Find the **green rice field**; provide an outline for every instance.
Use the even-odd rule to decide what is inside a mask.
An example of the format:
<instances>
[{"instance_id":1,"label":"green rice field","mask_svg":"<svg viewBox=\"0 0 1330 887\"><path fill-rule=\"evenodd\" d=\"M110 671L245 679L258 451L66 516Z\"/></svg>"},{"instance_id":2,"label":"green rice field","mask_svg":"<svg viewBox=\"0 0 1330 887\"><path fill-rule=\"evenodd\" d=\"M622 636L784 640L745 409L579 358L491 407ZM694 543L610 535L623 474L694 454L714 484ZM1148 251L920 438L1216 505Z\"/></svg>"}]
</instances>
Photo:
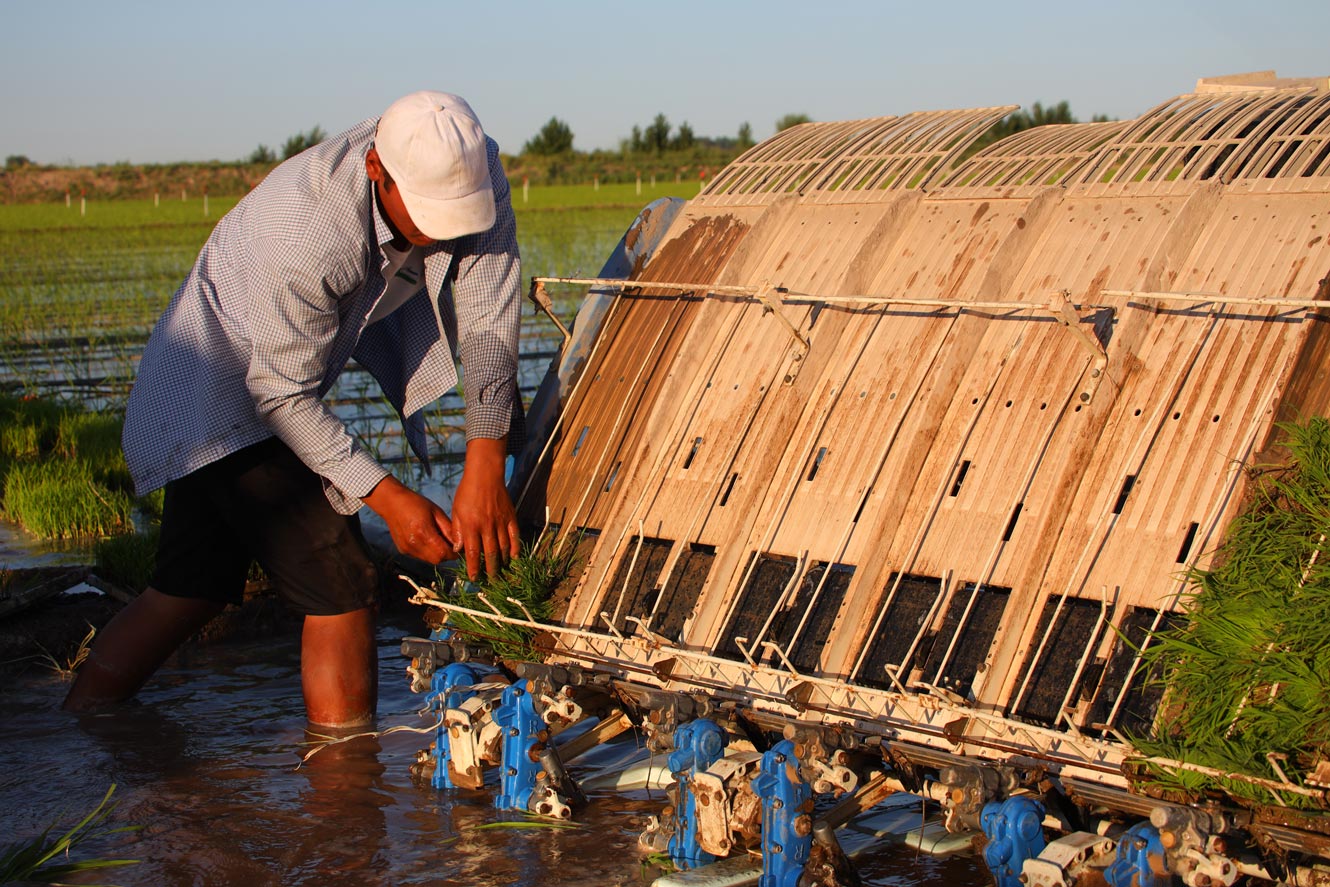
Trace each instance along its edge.
<instances>
[{"instance_id":1,"label":"green rice field","mask_svg":"<svg viewBox=\"0 0 1330 887\"><path fill-rule=\"evenodd\" d=\"M0 465L1 533L14 533L14 523L42 538L94 537L129 531L152 511L152 502L133 503L116 443L120 413L147 335L217 221L239 198L212 198L184 200L112 201L0 206L0 379L0 397L8 410ZM606 185L523 187L520 182L512 188L525 276L594 276L642 207L661 196L694 196L697 182L666 186ZM368 449L405 478L417 470L404 452L398 422L367 375L350 366L328 399ZM520 386L528 400L559 345L553 324L525 308ZM462 402L449 396L431 408L431 430L445 466L456 462L461 450ZM93 464L84 464L70 430L97 426L111 447L99 446ZM558 309L568 323L576 309L580 290L565 289ZM432 482L448 487L450 476L446 470ZM10 557L0 545L0 564ZM35 409L34 400L50 410Z\"/></svg>"}]
</instances>

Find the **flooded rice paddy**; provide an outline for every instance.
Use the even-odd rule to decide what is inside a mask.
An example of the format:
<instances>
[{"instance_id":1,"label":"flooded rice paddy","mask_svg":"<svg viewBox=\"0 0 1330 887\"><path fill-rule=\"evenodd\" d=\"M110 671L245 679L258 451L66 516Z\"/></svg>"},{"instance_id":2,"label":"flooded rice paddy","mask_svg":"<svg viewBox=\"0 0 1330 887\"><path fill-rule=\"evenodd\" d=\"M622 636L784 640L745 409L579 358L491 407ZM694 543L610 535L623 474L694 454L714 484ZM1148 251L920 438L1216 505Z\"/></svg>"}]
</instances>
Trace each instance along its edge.
<instances>
[{"instance_id":1,"label":"flooded rice paddy","mask_svg":"<svg viewBox=\"0 0 1330 887\"><path fill-rule=\"evenodd\" d=\"M649 884L656 875L636 848L636 836L664 803L661 792L594 793L572 828L505 826L523 818L493 810L493 791L437 790L411 776L409 768L428 737L404 731L329 747L296 769L305 744L296 639L205 646L163 669L133 703L114 714L73 716L57 709L66 687L53 674L30 671L0 692L0 843L38 833L52 823L71 824L96 805L110 783L116 784L114 823L140 826L137 832L92 843L80 851L141 862L86 880L128 885L561 885L595 887ZM974 858L935 859L899 846L883 845L864 856L859 867L868 885L987 884ZM399 649L401 635L418 627L393 622L380 627L380 731L395 726L427 727L430 721L415 714L422 698L408 691ZM572 771L583 776L637 754L638 738L631 735L584 758Z\"/></svg>"},{"instance_id":2,"label":"flooded rice paddy","mask_svg":"<svg viewBox=\"0 0 1330 887\"><path fill-rule=\"evenodd\" d=\"M189 648L170 662L132 703L113 714L72 716L58 709L68 685L47 668L31 668L0 688L0 845L71 825L94 808L111 784L116 785L113 825L136 825L137 831L90 842L79 853L140 860L137 864L84 878L84 882L132 885L316 884L605 885L649 883L659 872L645 865L635 839L664 802L659 791L593 795L572 829L507 825L523 818L494 811L491 792L439 791L411 776L410 767L431 737L405 730L330 747L297 768L307 749L300 692L298 638L289 631L278 637ZM121 407L147 334L215 221L200 218L198 202L185 206L94 208L79 220L62 207L0 207L0 388L81 403L96 411ZM429 478L405 457L398 423L367 375L352 365L328 398L361 441L405 480L449 505L463 450L461 398L447 396L429 411L434 450L442 456ZM636 213L636 205L518 212L524 275L594 275ZM886 843L863 856L859 868L867 885L986 884L988 877L974 858L938 860ZM424 631L417 618L406 615L380 626L380 728L428 728L431 721L417 712L423 698L408 691L399 639ZM91 541L42 542L0 519L0 568L89 563ZM555 330L526 307L519 386L528 402L559 345ZM579 761L573 774L584 775L640 752L632 735ZM560 315L571 320L581 292L557 292Z\"/></svg>"}]
</instances>

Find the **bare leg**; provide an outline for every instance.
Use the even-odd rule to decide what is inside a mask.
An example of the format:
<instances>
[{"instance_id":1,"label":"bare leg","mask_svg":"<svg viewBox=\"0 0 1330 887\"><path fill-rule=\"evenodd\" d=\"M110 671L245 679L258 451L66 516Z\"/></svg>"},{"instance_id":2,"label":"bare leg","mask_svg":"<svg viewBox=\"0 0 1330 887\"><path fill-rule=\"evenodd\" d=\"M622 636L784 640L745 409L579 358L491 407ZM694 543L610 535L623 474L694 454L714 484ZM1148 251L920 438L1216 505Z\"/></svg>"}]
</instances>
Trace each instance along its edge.
<instances>
[{"instance_id":1,"label":"bare leg","mask_svg":"<svg viewBox=\"0 0 1330 887\"><path fill-rule=\"evenodd\" d=\"M374 633L375 621L373 608L365 608L336 616L306 616L302 636L302 683L308 719L312 725L327 727L353 727L371 724L375 716L377 700L377 654Z\"/></svg>"},{"instance_id":2,"label":"bare leg","mask_svg":"<svg viewBox=\"0 0 1330 887\"><path fill-rule=\"evenodd\" d=\"M218 602L170 596L149 587L110 621L97 636L88 658L80 668L64 703L66 710L83 711L130 698L178 647L224 608Z\"/></svg>"}]
</instances>

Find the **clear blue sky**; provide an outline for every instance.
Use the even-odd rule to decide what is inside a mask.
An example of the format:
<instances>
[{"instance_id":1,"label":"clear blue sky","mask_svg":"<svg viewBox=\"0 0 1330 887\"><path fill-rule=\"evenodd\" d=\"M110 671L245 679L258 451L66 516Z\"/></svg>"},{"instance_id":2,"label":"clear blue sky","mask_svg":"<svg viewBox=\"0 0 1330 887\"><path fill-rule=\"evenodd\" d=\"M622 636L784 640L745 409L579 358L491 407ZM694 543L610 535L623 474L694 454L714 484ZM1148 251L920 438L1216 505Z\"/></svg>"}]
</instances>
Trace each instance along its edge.
<instances>
[{"instance_id":1,"label":"clear blue sky","mask_svg":"<svg viewBox=\"0 0 1330 887\"><path fill-rule=\"evenodd\" d=\"M5 25L0 34L0 156L23 154L40 163L155 162L241 158L262 142L277 149L288 136L318 124L331 134L378 113L397 96L425 87L465 95L504 150L514 152L553 115L570 123L577 148L609 147L662 111L674 125L687 120L698 135L733 135L746 120L759 140L771 134L775 119L791 111L830 121L929 110L1067 100L1080 119L1099 113L1126 119L1194 86L1196 77L1274 68L1282 76L1330 75L1328 0L1126 0L1110 3L1033 0L922 2L810 0L765 2L601 0L361 3L266 0L71 2L67 0L0 0Z\"/></svg>"}]
</instances>

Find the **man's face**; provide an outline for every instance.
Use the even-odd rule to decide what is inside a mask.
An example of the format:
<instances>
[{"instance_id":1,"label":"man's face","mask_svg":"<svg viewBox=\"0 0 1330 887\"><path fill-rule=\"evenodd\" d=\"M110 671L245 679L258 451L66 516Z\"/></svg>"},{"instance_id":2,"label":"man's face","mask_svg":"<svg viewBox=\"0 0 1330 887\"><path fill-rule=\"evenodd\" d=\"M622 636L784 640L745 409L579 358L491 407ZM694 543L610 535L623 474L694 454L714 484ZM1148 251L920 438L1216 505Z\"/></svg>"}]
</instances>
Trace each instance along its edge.
<instances>
[{"instance_id":1,"label":"man's face","mask_svg":"<svg viewBox=\"0 0 1330 887\"><path fill-rule=\"evenodd\" d=\"M434 239L420 232L410 217L402 201L400 192L395 183L391 183L380 161L376 150L372 147L366 156L366 167L369 178L375 182L381 204L391 226L409 242L417 246L429 246L435 243Z\"/></svg>"}]
</instances>

